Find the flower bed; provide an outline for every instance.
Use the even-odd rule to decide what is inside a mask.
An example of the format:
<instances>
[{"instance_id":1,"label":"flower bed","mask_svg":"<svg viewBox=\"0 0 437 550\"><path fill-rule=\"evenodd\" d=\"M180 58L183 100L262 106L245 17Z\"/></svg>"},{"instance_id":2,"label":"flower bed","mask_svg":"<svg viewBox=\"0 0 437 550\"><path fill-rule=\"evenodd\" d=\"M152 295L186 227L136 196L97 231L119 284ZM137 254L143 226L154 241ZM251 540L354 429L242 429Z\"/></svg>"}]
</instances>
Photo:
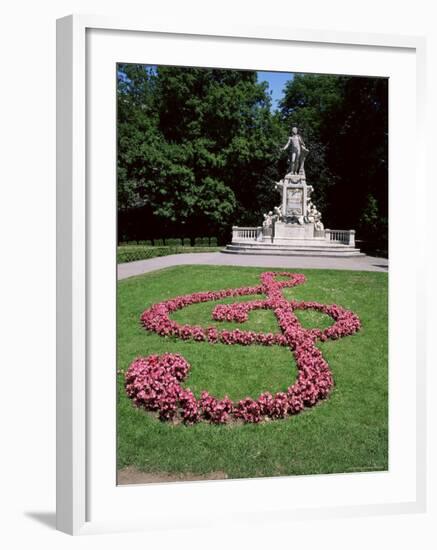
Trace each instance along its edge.
<instances>
[{"instance_id":1,"label":"flower bed","mask_svg":"<svg viewBox=\"0 0 437 550\"><path fill-rule=\"evenodd\" d=\"M254 344L288 346L295 357L298 373L297 381L285 391L272 395L267 391L255 399L249 397L234 403L226 396L222 399L217 399L204 390L198 400L189 389L185 389L182 385L190 369L188 362L179 354L152 355L134 360L127 371L125 378L127 394L138 407L157 412L162 420L180 419L189 424L204 420L219 424L234 420L256 423L266 418L276 419L295 414L327 397L333 385L332 373L315 342L336 339L357 332L360 328L360 321L354 313L336 305L326 305L315 302L287 301L280 289L305 283L305 277L301 274L264 272L261 276L261 284L257 286L228 289L212 292L200 292L178 297L155 304L141 315L141 322L145 328L160 335L213 343L249 345ZM214 320L244 323L248 318L249 312L256 309L272 309L282 333L266 333L236 329L232 330L219 330L213 326L205 327L178 323L170 318L170 313L192 304L214 301L233 296L244 296L265 293L266 299L226 305L220 304L215 307L212 314ZM325 330L303 328L294 312L301 309L314 310L327 314L335 321ZM277 276L287 277L283 280L277 280Z\"/></svg>"}]
</instances>

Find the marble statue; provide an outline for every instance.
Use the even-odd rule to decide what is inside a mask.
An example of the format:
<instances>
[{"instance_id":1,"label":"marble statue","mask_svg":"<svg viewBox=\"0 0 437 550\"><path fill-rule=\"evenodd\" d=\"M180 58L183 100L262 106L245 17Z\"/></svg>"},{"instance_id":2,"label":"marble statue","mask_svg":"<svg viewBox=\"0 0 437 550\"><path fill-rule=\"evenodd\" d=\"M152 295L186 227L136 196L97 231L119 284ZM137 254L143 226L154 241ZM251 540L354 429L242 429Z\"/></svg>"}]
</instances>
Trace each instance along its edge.
<instances>
[{"instance_id":1,"label":"marble statue","mask_svg":"<svg viewBox=\"0 0 437 550\"><path fill-rule=\"evenodd\" d=\"M314 204L311 200L308 200L307 207L307 211L306 220L304 220L308 223L313 223L318 219L322 216L321 215Z\"/></svg>"},{"instance_id":2,"label":"marble statue","mask_svg":"<svg viewBox=\"0 0 437 550\"><path fill-rule=\"evenodd\" d=\"M292 127L292 134L289 138L286 144L282 150L285 150L290 147L290 174L304 174L304 162L309 150L306 146L302 138L298 132L297 126Z\"/></svg>"},{"instance_id":3,"label":"marble statue","mask_svg":"<svg viewBox=\"0 0 437 550\"><path fill-rule=\"evenodd\" d=\"M265 180L269 198L279 195L275 207L268 211L269 202L263 210L263 220L254 228L232 226L232 242L224 252L239 254L281 255L341 256L348 257L360 255L360 251L355 248L355 230L340 231L325 229L322 220L322 213L318 209L317 201L324 197L317 194L317 175L314 174L315 185L308 183L304 169L305 160L309 152L296 126L292 126L287 143L283 146L277 142L275 160L281 168L285 154L290 155L287 159L287 171L279 181Z\"/></svg>"},{"instance_id":4,"label":"marble statue","mask_svg":"<svg viewBox=\"0 0 437 550\"><path fill-rule=\"evenodd\" d=\"M273 212L269 210L268 214L264 214L263 216L264 216L263 226L264 228L268 228L272 226L274 219Z\"/></svg>"},{"instance_id":5,"label":"marble statue","mask_svg":"<svg viewBox=\"0 0 437 550\"><path fill-rule=\"evenodd\" d=\"M277 207L274 207L275 216L276 220L282 220L282 211L280 206L275 206Z\"/></svg>"},{"instance_id":6,"label":"marble statue","mask_svg":"<svg viewBox=\"0 0 437 550\"><path fill-rule=\"evenodd\" d=\"M307 214L306 219L307 223L314 223L314 226L317 231L321 231L324 229L324 225L321 221L322 214L318 210L312 201L308 201L307 210Z\"/></svg>"},{"instance_id":7,"label":"marble statue","mask_svg":"<svg viewBox=\"0 0 437 550\"><path fill-rule=\"evenodd\" d=\"M304 161L309 151L298 131L297 127L293 126L287 144L281 149L290 151L290 171L279 181L275 183L275 188L281 195L281 204L264 215L263 226L263 236L273 236L275 232L279 235L285 226L287 231L294 227L303 234L308 238L312 231L323 231L322 215L312 201L313 186L307 184L304 169Z\"/></svg>"},{"instance_id":8,"label":"marble statue","mask_svg":"<svg viewBox=\"0 0 437 550\"><path fill-rule=\"evenodd\" d=\"M262 231L263 237L271 238L273 242L273 236L274 224L277 220L277 216L271 211L267 212L269 213L263 215L264 218Z\"/></svg>"}]
</instances>

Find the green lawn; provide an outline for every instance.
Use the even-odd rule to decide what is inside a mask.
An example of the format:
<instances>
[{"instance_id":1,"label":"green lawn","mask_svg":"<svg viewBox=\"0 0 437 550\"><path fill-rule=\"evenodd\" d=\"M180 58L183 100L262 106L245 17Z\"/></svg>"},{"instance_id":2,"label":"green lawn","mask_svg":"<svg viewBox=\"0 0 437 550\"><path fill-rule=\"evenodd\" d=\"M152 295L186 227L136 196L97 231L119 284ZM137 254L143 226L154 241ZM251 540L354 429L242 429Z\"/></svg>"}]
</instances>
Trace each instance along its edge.
<instances>
[{"instance_id":1,"label":"green lawn","mask_svg":"<svg viewBox=\"0 0 437 550\"><path fill-rule=\"evenodd\" d=\"M387 273L328 270L294 270L307 275L307 283L283 291L290 298L338 304L355 312L361 318L362 330L354 335L318 344L334 375L335 387L327 400L295 416L257 425L247 424L213 425L203 422L193 426L160 422L152 414L136 409L125 394L122 374L118 374L118 467L132 466L149 473L205 474L221 470L230 478L302 474L386 470L388 466L388 320ZM145 331L139 324L139 316L145 308L161 300L192 292L254 285L259 282L259 274L267 269L243 267L195 265L169 268L118 282L118 369L126 370L135 357L152 353L179 352L188 360L192 368L186 383L198 397L204 388L217 397L227 394L234 400L249 396L256 398L263 391L284 391L295 379L296 369L291 352L282 347L244 346L190 342L165 338ZM218 302L191 305L173 314L175 320L192 324L212 325L268 331L278 331L273 311L254 310L245 324L214 322L211 318L211 310ZM333 321L329 317L312 311L296 312L306 327L326 327ZM234 297L219 303L235 302ZM254 296L238 298L250 301Z\"/></svg>"}]
</instances>

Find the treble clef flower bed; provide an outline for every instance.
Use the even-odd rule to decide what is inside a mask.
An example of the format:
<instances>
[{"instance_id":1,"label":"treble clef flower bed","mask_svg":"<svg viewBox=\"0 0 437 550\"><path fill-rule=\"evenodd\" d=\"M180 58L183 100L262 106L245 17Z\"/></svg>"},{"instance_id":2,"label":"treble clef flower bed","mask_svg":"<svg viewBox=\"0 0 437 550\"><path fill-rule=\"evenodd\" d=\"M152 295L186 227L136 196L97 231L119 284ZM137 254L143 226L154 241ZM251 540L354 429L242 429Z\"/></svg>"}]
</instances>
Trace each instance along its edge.
<instances>
[{"instance_id":1,"label":"treble clef flower bed","mask_svg":"<svg viewBox=\"0 0 437 550\"><path fill-rule=\"evenodd\" d=\"M259 344L267 346L278 345L289 347L294 356L298 371L297 380L284 392L270 393L265 391L256 399L249 397L233 403L226 395L222 400L212 396L204 390L198 400L191 390L182 386L190 370L190 364L179 354L170 353L137 358L130 365L125 375L126 392L136 406L158 413L160 420L179 419L190 425L203 420L218 424L239 420L252 423L261 422L267 418L277 419L296 414L327 397L333 385L333 377L327 362L316 345L317 341L333 340L356 333L361 327L359 318L352 312L337 305L326 305L315 302L288 300L282 294L283 288L296 286L305 282L305 275L285 272L266 272L261 274L261 284L257 286L236 288L209 292L198 292L164 301L152 306L141 315L143 327L160 335L202 342L246 345ZM275 315L282 333L266 333L236 329L232 330L220 330L212 326L205 327L178 323L170 318L170 314L192 304L221 300L228 297L253 295L266 294L266 299L236 303L228 305L217 304L212 313L212 318L217 321L234 321L240 323L247 321L249 312L258 309L270 309ZM303 328L294 312L296 310L314 310L330 316L335 322L324 330ZM280 281L276 277L286 277Z\"/></svg>"}]
</instances>

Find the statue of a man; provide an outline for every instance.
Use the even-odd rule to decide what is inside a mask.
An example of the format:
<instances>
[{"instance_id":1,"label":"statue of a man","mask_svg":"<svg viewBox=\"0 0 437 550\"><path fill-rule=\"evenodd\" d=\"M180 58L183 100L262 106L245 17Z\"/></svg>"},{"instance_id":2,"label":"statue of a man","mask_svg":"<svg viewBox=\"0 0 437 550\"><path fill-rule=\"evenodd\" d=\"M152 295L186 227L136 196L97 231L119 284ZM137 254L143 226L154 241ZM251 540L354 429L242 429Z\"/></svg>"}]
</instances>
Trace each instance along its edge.
<instances>
[{"instance_id":1,"label":"statue of a man","mask_svg":"<svg viewBox=\"0 0 437 550\"><path fill-rule=\"evenodd\" d=\"M292 127L292 133L283 149L284 150L291 146L290 163L290 174L304 174L304 164L305 158L309 151L306 147L304 142L301 136L299 135L297 127Z\"/></svg>"}]
</instances>

